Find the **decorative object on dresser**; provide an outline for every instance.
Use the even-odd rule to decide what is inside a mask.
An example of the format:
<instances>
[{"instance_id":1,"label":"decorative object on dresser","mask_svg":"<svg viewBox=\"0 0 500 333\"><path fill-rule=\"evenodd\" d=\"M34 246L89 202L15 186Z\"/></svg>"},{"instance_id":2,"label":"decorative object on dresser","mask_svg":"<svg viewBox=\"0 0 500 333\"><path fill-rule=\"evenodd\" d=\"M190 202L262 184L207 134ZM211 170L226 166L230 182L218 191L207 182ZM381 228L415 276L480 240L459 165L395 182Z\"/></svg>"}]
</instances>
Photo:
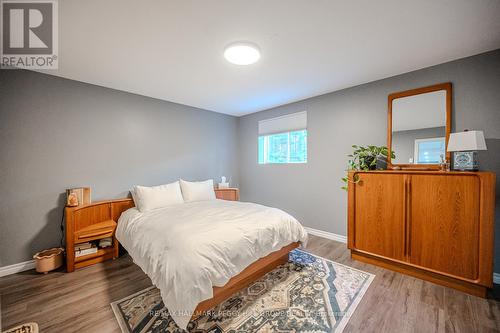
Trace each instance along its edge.
<instances>
[{"instance_id":1,"label":"decorative object on dresser","mask_svg":"<svg viewBox=\"0 0 500 333\"><path fill-rule=\"evenodd\" d=\"M350 171L349 180L360 179L357 183L349 181L348 210L348 246L354 259L381 266L483 297L492 286L493 264L493 244L495 201L495 174L490 172L479 172L475 173L407 170L409 171Z\"/></svg>"},{"instance_id":2,"label":"decorative object on dresser","mask_svg":"<svg viewBox=\"0 0 500 333\"><path fill-rule=\"evenodd\" d=\"M487 150L486 144L483 131L468 131L467 128L464 132L452 133L450 137L447 149L448 152L453 152L453 169L459 171L478 171L479 169L478 155L477 150Z\"/></svg>"},{"instance_id":3,"label":"decorative object on dresser","mask_svg":"<svg viewBox=\"0 0 500 333\"><path fill-rule=\"evenodd\" d=\"M397 169L440 170L441 154L445 160L450 160L450 153L445 151L451 130L452 94L452 83L443 83L390 94L388 98L388 112L387 147L395 153L396 157L388 156L388 169Z\"/></svg>"},{"instance_id":4,"label":"decorative object on dresser","mask_svg":"<svg viewBox=\"0 0 500 333\"><path fill-rule=\"evenodd\" d=\"M91 202L91 189L88 187L82 187L78 188L74 188L68 189L66 191L67 198L66 202L66 206L70 207L74 207L80 205L90 204Z\"/></svg>"}]
</instances>

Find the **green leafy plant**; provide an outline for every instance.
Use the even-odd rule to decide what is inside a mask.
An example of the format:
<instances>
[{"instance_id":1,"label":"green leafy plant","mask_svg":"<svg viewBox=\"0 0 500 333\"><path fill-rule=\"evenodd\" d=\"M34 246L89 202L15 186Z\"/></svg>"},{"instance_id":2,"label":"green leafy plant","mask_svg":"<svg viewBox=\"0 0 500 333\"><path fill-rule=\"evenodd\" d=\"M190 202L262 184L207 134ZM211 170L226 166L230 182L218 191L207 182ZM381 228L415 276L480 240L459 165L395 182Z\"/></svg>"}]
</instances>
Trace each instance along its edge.
<instances>
[{"instance_id":1,"label":"green leafy plant","mask_svg":"<svg viewBox=\"0 0 500 333\"><path fill-rule=\"evenodd\" d=\"M385 146L375 146L371 145L367 146L363 146L353 145L353 153L348 155L350 158L348 162L348 170L375 170L377 163L377 158L387 158L388 154L388 148ZM347 190L349 180L347 176L342 178L345 185L341 189ZM359 176L355 175L352 181L355 183L359 182ZM391 158L394 159L395 155L393 151L391 151Z\"/></svg>"}]
</instances>

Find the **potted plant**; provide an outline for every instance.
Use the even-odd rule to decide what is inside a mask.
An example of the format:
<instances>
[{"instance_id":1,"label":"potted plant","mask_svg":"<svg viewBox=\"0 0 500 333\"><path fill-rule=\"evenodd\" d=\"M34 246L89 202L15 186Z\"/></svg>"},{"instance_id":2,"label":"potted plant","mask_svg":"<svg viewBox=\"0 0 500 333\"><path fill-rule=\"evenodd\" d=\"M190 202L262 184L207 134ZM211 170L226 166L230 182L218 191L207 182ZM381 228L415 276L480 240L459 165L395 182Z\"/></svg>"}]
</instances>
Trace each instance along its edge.
<instances>
[{"instance_id":1,"label":"potted plant","mask_svg":"<svg viewBox=\"0 0 500 333\"><path fill-rule=\"evenodd\" d=\"M371 145L367 146L363 146L353 145L352 148L354 149L353 153L348 155L350 158L348 164L348 170L364 170L364 171L380 169L385 169L388 155L388 148L385 146L375 146ZM347 186L349 181L348 176L341 178L345 185L341 188L347 191ZM355 183L359 182L359 176L356 175L353 180ZM391 153L391 158L394 159L395 155L393 151Z\"/></svg>"}]
</instances>

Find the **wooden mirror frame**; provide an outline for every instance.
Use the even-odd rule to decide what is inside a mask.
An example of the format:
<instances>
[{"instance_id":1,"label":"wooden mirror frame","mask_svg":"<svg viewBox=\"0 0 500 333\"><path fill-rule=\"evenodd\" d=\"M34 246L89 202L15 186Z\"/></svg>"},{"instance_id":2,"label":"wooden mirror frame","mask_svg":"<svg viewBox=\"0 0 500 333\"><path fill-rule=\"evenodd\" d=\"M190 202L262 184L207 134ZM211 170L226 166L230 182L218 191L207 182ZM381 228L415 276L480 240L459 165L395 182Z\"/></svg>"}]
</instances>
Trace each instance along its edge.
<instances>
[{"instance_id":1,"label":"wooden mirror frame","mask_svg":"<svg viewBox=\"0 0 500 333\"><path fill-rule=\"evenodd\" d=\"M445 90L446 92L446 115L445 138L445 146L447 147L451 129L452 92L452 86L451 82L447 82L430 86L418 88L400 92L393 93L388 96L388 115L387 146L389 152L392 150L392 103L394 99L422 94L436 91ZM388 160L388 168L391 169L395 167L399 167L402 169L435 170L440 168L439 164L392 164L390 153L387 158ZM451 153L446 151L445 155L447 161L450 161Z\"/></svg>"}]
</instances>

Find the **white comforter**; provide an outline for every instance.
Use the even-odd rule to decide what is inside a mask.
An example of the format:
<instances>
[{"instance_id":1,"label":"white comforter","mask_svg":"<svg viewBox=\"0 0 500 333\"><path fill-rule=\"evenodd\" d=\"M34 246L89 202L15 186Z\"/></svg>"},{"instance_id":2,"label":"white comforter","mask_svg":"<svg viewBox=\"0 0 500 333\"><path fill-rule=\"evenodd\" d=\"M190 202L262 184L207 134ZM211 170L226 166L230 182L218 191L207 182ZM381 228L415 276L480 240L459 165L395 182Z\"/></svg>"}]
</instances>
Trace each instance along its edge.
<instances>
[{"instance_id":1,"label":"white comforter","mask_svg":"<svg viewBox=\"0 0 500 333\"><path fill-rule=\"evenodd\" d=\"M304 244L307 240L307 233L297 220L281 210L256 204L221 200L212 200L199 202L186 203L141 213L134 207L121 214L116 232L116 237L129 253L133 260L151 279L154 285L158 287L165 305L178 326L185 329L198 303L213 296L212 286L224 286L229 280L255 261L293 242L300 241Z\"/></svg>"}]
</instances>

